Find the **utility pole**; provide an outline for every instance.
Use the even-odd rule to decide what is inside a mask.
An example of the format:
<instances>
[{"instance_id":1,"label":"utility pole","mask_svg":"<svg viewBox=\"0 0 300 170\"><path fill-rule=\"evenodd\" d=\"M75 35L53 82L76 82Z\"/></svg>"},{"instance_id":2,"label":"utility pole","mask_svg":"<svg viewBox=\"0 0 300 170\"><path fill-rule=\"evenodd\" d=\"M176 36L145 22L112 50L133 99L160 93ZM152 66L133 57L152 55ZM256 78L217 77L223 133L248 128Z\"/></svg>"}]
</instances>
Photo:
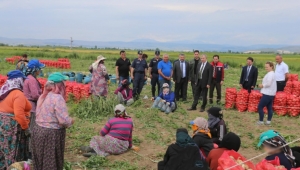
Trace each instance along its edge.
<instances>
[{"instance_id":1,"label":"utility pole","mask_svg":"<svg viewBox=\"0 0 300 170\"><path fill-rule=\"evenodd\" d=\"M71 51L72 50L72 46L73 40L71 36L70 47Z\"/></svg>"}]
</instances>

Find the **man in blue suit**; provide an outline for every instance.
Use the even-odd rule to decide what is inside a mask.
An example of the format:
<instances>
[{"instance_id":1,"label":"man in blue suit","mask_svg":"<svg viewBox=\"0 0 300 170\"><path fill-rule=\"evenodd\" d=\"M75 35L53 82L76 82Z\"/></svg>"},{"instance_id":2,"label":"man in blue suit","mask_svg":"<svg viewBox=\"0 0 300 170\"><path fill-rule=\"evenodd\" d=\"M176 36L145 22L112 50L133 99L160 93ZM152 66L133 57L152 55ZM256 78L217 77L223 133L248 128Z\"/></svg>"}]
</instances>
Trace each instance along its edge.
<instances>
[{"instance_id":1,"label":"man in blue suit","mask_svg":"<svg viewBox=\"0 0 300 170\"><path fill-rule=\"evenodd\" d=\"M242 69L242 71L240 79L240 86L245 89L248 90L249 93L255 88L257 80L258 74L258 70L253 64L254 59L252 57L248 57L247 60L247 66L244 66Z\"/></svg>"}]
</instances>

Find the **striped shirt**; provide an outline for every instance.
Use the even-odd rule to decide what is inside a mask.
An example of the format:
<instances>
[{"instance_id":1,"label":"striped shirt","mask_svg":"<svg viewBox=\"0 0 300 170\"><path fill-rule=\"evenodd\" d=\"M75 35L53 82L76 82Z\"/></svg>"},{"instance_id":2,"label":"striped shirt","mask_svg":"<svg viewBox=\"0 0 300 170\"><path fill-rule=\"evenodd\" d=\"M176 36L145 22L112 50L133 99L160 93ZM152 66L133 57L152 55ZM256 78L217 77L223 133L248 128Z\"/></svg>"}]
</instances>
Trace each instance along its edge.
<instances>
[{"instance_id":1,"label":"striped shirt","mask_svg":"<svg viewBox=\"0 0 300 170\"><path fill-rule=\"evenodd\" d=\"M128 141L129 143L129 148L133 147L132 146L132 137L133 123L131 118L123 119L125 118L118 118L116 117L109 120L101 131L100 134L102 136L108 135L118 139Z\"/></svg>"}]
</instances>

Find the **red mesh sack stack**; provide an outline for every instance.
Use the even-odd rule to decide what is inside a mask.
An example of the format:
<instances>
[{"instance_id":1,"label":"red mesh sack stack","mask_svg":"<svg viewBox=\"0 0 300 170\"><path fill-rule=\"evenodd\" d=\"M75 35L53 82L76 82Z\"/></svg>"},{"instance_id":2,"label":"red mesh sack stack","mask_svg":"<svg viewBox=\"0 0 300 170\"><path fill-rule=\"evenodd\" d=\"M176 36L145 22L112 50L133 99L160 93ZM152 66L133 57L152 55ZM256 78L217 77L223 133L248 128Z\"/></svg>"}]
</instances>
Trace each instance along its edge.
<instances>
[{"instance_id":1,"label":"red mesh sack stack","mask_svg":"<svg viewBox=\"0 0 300 170\"><path fill-rule=\"evenodd\" d=\"M274 100L273 107L273 111L277 113L277 114L282 116L286 115L287 111L286 105L287 99L287 94L284 92L277 92L275 97Z\"/></svg>"},{"instance_id":2,"label":"red mesh sack stack","mask_svg":"<svg viewBox=\"0 0 300 170\"><path fill-rule=\"evenodd\" d=\"M248 90L242 89L237 93L236 103L235 107L236 105L236 107L239 112L243 112L247 110L248 106L249 95Z\"/></svg>"},{"instance_id":3,"label":"red mesh sack stack","mask_svg":"<svg viewBox=\"0 0 300 170\"><path fill-rule=\"evenodd\" d=\"M89 97L90 93L89 94L90 90L90 84L84 84L86 85L82 85L81 88L81 98L85 98L85 99Z\"/></svg>"},{"instance_id":4,"label":"red mesh sack stack","mask_svg":"<svg viewBox=\"0 0 300 170\"><path fill-rule=\"evenodd\" d=\"M77 102L78 101L81 99L81 91L80 93L81 89L81 85L79 84L74 84L73 89L73 94Z\"/></svg>"},{"instance_id":5,"label":"red mesh sack stack","mask_svg":"<svg viewBox=\"0 0 300 170\"><path fill-rule=\"evenodd\" d=\"M66 98L67 102L69 99L69 95L72 94L73 94L73 89L74 83L73 83L69 81L67 81L66 84Z\"/></svg>"},{"instance_id":6,"label":"red mesh sack stack","mask_svg":"<svg viewBox=\"0 0 300 170\"><path fill-rule=\"evenodd\" d=\"M262 96L262 95L259 91L255 90L251 91L251 92L249 96L248 111L249 112L258 112L258 105Z\"/></svg>"},{"instance_id":7,"label":"red mesh sack stack","mask_svg":"<svg viewBox=\"0 0 300 170\"><path fill-rule=\"evenodd\" d=\"M237 90L234 88L226 88L225 99L225 108L227 109L232 108L234 107L237 95Z\"/></svg>"},{"instance_id":8,"label":"red mesh sack stack","mask_svg":"<svg viewBox=\"0 0 300 170\"><path fill-rule=\"evenodd\" d=\"M298 74L289 74L289 78L288 81L298 81Z\"/></svg>"},{"instance_id":9,"label":"red mesh sack stack","mask_svg":"<svg viewBox=\"0 0 300 170\"><path fill-rule=\"evenodd\" d=\"M287 98L287 111L290 116L295 117L299 115L300 111L300 98L294 95L288 95Z\"/></svg>"},{"instance_id":10,"label":"red mesh sack stack","mask_svg":"<svg viewBox=\"0 0 300 170\"><path fill-rule=\"evenodd\" d=\"M292 94L296 96L300 96L300 82L298 81L293 81L292 84L293 82L292 87Z\"/></svg>"},{"instance_id":11,"label":"red mesh sack stack","mask_svg":"<svg viewBox=\"0 0 300 170\"><path fill-rule=\"evenodd\" d=\"M293 82L292 81L288 81L287 80L286 85L284 89L284 92L288 94L292 94Z\"/></svg>"}]
</instances>

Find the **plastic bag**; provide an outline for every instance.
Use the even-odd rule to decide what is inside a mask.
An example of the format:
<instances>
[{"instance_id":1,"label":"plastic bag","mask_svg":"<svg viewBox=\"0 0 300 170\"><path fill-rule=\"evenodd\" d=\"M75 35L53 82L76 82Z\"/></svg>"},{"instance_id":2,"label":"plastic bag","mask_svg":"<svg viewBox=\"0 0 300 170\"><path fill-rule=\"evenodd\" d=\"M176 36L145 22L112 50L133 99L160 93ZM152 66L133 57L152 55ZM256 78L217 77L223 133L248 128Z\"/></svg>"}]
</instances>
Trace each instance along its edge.
<instances>
[{"instance_id":1,"label":"plastic bag","mask_svg":"<svg viewBox=\"0 0 300 170\"><path fill-rule=\"evenodd\" d=\"M232 150L228 150L230 151L224 151L224 152L220 158L219 157L218 164L218 170L224 170L228 168L231 168L231 169L232 170L246 170L244 169L251 170L255 170L255 167L253 163L249 161L241 165L239 165L238 164L237 161L240 162L246 161L246 157L245 159L243 156L236 152ZM234 165L238 165L238 166L236 166Z\"/></svg>"},{"instance_id":2,"label":"plastic bag","mask_svg":"<svg viewBox=\"0 0 300 170\"><path fill-rule=\"evenodd\" d=\"M275 157L275 159L270 161L265 159L260 162L256 165L256 170L286 170L286 168L285 167L280 165L280 161L278 157Z\"/></svg>"}]
</instances>

